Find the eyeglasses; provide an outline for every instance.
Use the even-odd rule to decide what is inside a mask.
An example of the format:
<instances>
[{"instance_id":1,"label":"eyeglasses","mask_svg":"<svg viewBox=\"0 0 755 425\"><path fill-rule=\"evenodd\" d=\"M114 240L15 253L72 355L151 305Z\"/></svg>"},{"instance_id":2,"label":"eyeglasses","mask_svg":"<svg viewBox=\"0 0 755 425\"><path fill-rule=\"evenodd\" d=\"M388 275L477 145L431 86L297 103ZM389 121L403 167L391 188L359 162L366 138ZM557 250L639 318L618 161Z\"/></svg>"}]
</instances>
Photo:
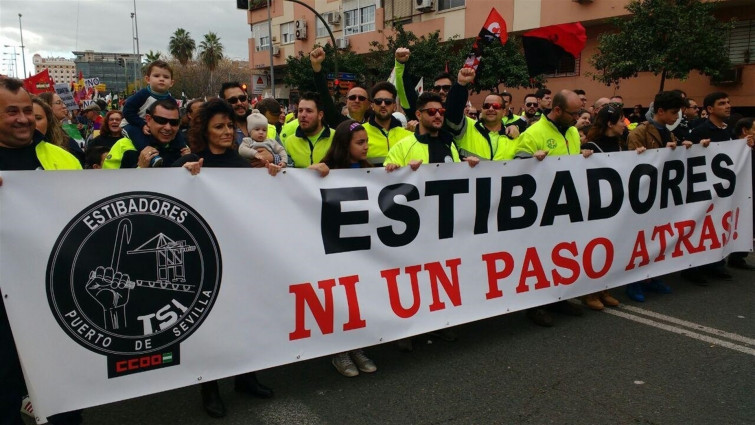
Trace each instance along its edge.
<instances>
[{"instance_id":1,"label":"eyeglasses","mask_svg":"<svg viewBox=\"0 0 755 425\"><path fill-rule=\"evenodd\" d=\"M162 125L170 124L172 126L178 126L180 122L180 119L176 118L177 119L171 119L163 117L156 115L151 115L151 117L157 124Z\"/></svg>"},{"instance_id":2,"label":"eyeglasses","mask_svg":"<svg viewBox=\"0 0 755 425\"><path fill-rule=\"evenodd\" d=\"M447 92L450 91L451 85L435 85L434 87L433 85L433 90L437 92L443 91Z\"/></svg>"},{"instance_id":3,"label":"eyeglasses","mask_svg":"<svg viewBox=\"0 0 755 425\"><path fill-rule=\"evenodd\" d=\"M122 118L114 118L112 117L107 120L110 122L121 122L122 120Z\"/></svg>"},{"instance_id":4,"label":"eyeglasses","mask_svg":"<svg viewBox=\"0 0 755 425\"><path fill-rule=\"evenodd\" d=\"M355 101L357 100L361 102L366 101L367 99L367 97L359 95L351 95L346 98L351 101Z\"/></svg>"},{"instance_id":5,"label":"eyeglasses","mask_svg":"<svg viewBox=\"0 0 755 425\"><path fill-rule=\"evenodd\" d=\"M248 98L249 97L245 95L241 95L239 96L234 96L227 99L226 99L229 104L235 104L238 102L246 102Z\"/></svg>"},{"instance_id":6,"label":"eyeglasses","mask_svg":"<svg viewBox=\"0 0 755 425\"><path fill-rule=\"evenodd\" d=\"M697 110L701 108L700 107L696 105L692 106L689 106L689 108Z\"/></svg>"},{"instance_id":7,"label":"eyeglasses","mask_svg":"<svg viewBox=\"0 0 755 425\"><path fill-rule=\"evenodd\" d=\"M436 116L434 115L439 114L442 116L446 115L445 114L446 110L445 108L423 108L425 109L420 109L420 112L426 112L431 116Z\"/></svg>"},{"instance_id":8,"label":"eyeglasses","mask_svg":"<svg viewBox=\"0 0 755 425\"><path fill-rule=\"evenodd\" d=\"M581 114L581 110L573 111L569 111L564 109L564 112L569 114L578 119Z\"/></svg>"},{"instance_id":9,"label":"eyeglasses","mask_svg":"<svg viewBox=\"0 0 755 425\"><path fill-rule=\"evenodd\" d=\"M534 107L538 106L538 103L536 102L528 102L530 103L525 103L525 106L528 107Z\"/></svg>"},{"instance_id":10,"label":"eyeglasses","mask_svg":"<svg viewBox=\"0 0 755 425\"><path fill-rule=\"evenodd\" d=\"M385 104L386 106L390 106L394 104L395 100L388 98L376 98L372 100L375 105L380 105Z\"/></svg>"},{"instance_id":11,"label":"eyeglasses","mask_svg":"<svg viewBox=\"0 0 755 425\"><path fill-rule=\"evenodd\" d=\"M478 113L476 112L470 112L472 113L468 113L468 116L472 118L476 118L478 117Z\"/></svg>"},{"instance_id":12,"label":"eyeglasses","mask_svg":"<svg viewBox=\"0 0 755 425\"><path fill-rule=\"evenodd\" d=\"M483 103L483 109L487 109L491 108L495 110L499 110L502 109L503 106L499 103Z\"/></svg>"}]
</instances>

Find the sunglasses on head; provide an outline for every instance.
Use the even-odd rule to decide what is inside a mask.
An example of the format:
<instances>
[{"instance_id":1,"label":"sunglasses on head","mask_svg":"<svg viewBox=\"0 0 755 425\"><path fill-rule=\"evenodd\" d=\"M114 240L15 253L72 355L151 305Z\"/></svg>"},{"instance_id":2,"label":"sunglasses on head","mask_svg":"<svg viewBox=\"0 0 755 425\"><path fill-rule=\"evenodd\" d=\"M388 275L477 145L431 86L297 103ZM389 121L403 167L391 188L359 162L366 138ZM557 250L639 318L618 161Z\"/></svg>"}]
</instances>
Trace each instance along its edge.
<instances>
[{"instance_id":1,"label":"sunglasses on head","mask_svg":"<svg viewBox=\"0 0 755 425\"><path fill-rule=\"evenodd\" d=\"M176 118L177 119L171 119L163 117L156 115L151 115L151 117L157 124L162 125L170 124L172 126L178 126L180 122L180 119Z\"/></svg>"},{"instance_id":2,"label":"sunglasses on head","mask_svg":"<svg viewBox=\"0 0 755 425\"><path fill-rule=\"evenodd\" d=\"M434 91L438 92L443 91L447 92L450 91L451 85L434 85L433 88Z\"/></svg>"},{"instance_id":3,"label":"sunglasses on head","mask_svg":"<svg viewBox=\"0 0 755 425\"><path fill-rule=\"evenodd\" d=\"M248 98L249 97L245 95L241 95L239 96L234 96L227 99L227 102L230 104L235 104L238 102L246 102Z\"/></svg>"},{"instance_id":4,"label":"sunglasses on head","mask_svg":"<svg viewBox=\"0 0 755 425\"><path fill-rule=\"evenodd\" d=\"M435 116L436 114L440 114L441 116L445 115L446 109L444 108L423 108L425 109L420 109L420 112L426 112L431 116Z\"/></svg>"},{"instance_id":5,"label":"sunglasses on head","mask_svg":"<svg viewBox=\"0 0 755 425\"><path fill-rule=\"evenodd\" d=\"M368 100L367 99L367 97L359 95L351 95L346 98L351 101L355 101L358 99L360 102Z\"/></svg>"},{"instance_id":6,"label":"sunglasses on head","mask_svg":"<svg viewBox=\"0 0 755 425\"><path fill-rule=\"evenodd\" d=\"M538 106L538 103L536 102L528 102L530 103L525 103L525 106L530 107L534 107Z\"/></svg>"},{"instance_id":7,"label":"sunglasses on head","mask_svg":"<svg viewBox=\"0 0 755 425\"><path fill-rule=\"evenodd\" d=\"M375 105L380 105L385 104L386 106L390 106L394 104L394 100L389 98L376 98L372 100Z\"/></svg>"},{"instance_id":8,"label":"sunglasses on head","mask_svg":"<svg viewBox=\"0 0 755 425\"><path fill-rule=\"evenodd\" d=\"M483 109L487 109L492 108L495 110L499 110L502 109L503 106L499 103L483 103Z\"/></svg>"}]
</instances>

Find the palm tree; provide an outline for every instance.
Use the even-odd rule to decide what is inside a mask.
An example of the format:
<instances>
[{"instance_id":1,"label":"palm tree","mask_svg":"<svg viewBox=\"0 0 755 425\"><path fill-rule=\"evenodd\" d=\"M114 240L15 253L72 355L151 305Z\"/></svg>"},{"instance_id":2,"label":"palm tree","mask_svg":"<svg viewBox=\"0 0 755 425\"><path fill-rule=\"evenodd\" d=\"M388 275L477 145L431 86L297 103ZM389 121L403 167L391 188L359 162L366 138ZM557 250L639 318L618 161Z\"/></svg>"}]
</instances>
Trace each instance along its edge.
<instances>
[{"instance_id":1,"label":"palm tree","mask_svg":"<svg viewBox=\"0 0 755 425\"><path fill-rule=\"evenodd\" d=\"M214 32L210 32L204 35L204 39L199 46L199 58L201 62L210 72L210 84L208 88L211 90L213 82L213 72L223 57L223 47L218 36Z\"/></svg>"},{"instance_id":2,"label":"palm tree","mask_svg":"<svg viewBox=\"0 0 755 425\"><path fill-rule=\"evenodd\" d=\"M154 53L151 49L149 52L145 54L145 63L148 64L157 60L161 60L162 53L158 51Z\"/></svg>"},{"instance_id":3,"label":"palm tree","mask_svg":"<svg viewBox=\"0 0 755 425\"><path fill-rule=\"evenodd\" d=\"M196 48L195 41L191 38L190 33L182 28L178 28L172 36L171 36L169 44L169 50L172 56L178 60L182 65L186 65L189 59L191 59Z\"/></svg>"}]
</instances>

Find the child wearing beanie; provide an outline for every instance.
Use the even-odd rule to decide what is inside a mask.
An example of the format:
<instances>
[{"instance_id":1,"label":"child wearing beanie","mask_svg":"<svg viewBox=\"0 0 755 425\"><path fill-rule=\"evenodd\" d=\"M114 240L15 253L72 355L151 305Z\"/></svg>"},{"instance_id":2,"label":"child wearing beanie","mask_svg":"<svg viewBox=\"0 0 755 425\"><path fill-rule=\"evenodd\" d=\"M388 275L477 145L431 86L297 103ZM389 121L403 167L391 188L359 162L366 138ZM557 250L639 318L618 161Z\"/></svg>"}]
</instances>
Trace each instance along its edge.
<instances>
[{"instance_id":1,"label":"child wearing beanie","mask_svg":"<svg viewBox=\"0 0 755 425\"><path fill-rule=\"evenodd\" d=\"M238 150L239 155L247 159L254 159L259 148L267 149L273 156L273 162L281 167L285 167L288 161L288 156L283 146L274 140L267 137L268 133L268 119L255 108L247 118L247 127L250 137L243 138Z\"/></svg>"}]
</instances>

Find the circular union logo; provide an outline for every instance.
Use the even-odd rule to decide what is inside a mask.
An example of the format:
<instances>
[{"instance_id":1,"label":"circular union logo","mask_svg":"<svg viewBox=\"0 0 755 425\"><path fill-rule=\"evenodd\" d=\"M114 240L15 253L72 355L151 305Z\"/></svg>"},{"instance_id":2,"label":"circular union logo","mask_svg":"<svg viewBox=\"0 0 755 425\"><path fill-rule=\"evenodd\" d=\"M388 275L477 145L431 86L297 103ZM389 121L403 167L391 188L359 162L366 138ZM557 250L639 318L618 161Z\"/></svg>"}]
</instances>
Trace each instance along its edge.
<instances>
[{"instance_id":1,"label":"circular union logo","mask_svg":"<svg viewBox=\"0 0 755 425\"><path fill-rule=\"evenodd\" d=\"M553 139L548 139L546 142L546 146L550 149L555 149L557 145L556 141Z\"/></svg>"},{"instance_id":2,"label":"circular union logo","mask_svg":"<svg viewBox=\"0 0 755 425\"><path fill-rule=\"evenodd\" d=\"M106 198L91 205L69 222L59 237L49 257L46 278L48 302L59 324L73 339L86 348L101 354L131 355L151 352L177 344L196 330L211 310L220 287L221 271L221 255L215 236L209 226L199 214L189 206L174 198L152 192L129 192Z\"/></svg>"}]
</instances>

